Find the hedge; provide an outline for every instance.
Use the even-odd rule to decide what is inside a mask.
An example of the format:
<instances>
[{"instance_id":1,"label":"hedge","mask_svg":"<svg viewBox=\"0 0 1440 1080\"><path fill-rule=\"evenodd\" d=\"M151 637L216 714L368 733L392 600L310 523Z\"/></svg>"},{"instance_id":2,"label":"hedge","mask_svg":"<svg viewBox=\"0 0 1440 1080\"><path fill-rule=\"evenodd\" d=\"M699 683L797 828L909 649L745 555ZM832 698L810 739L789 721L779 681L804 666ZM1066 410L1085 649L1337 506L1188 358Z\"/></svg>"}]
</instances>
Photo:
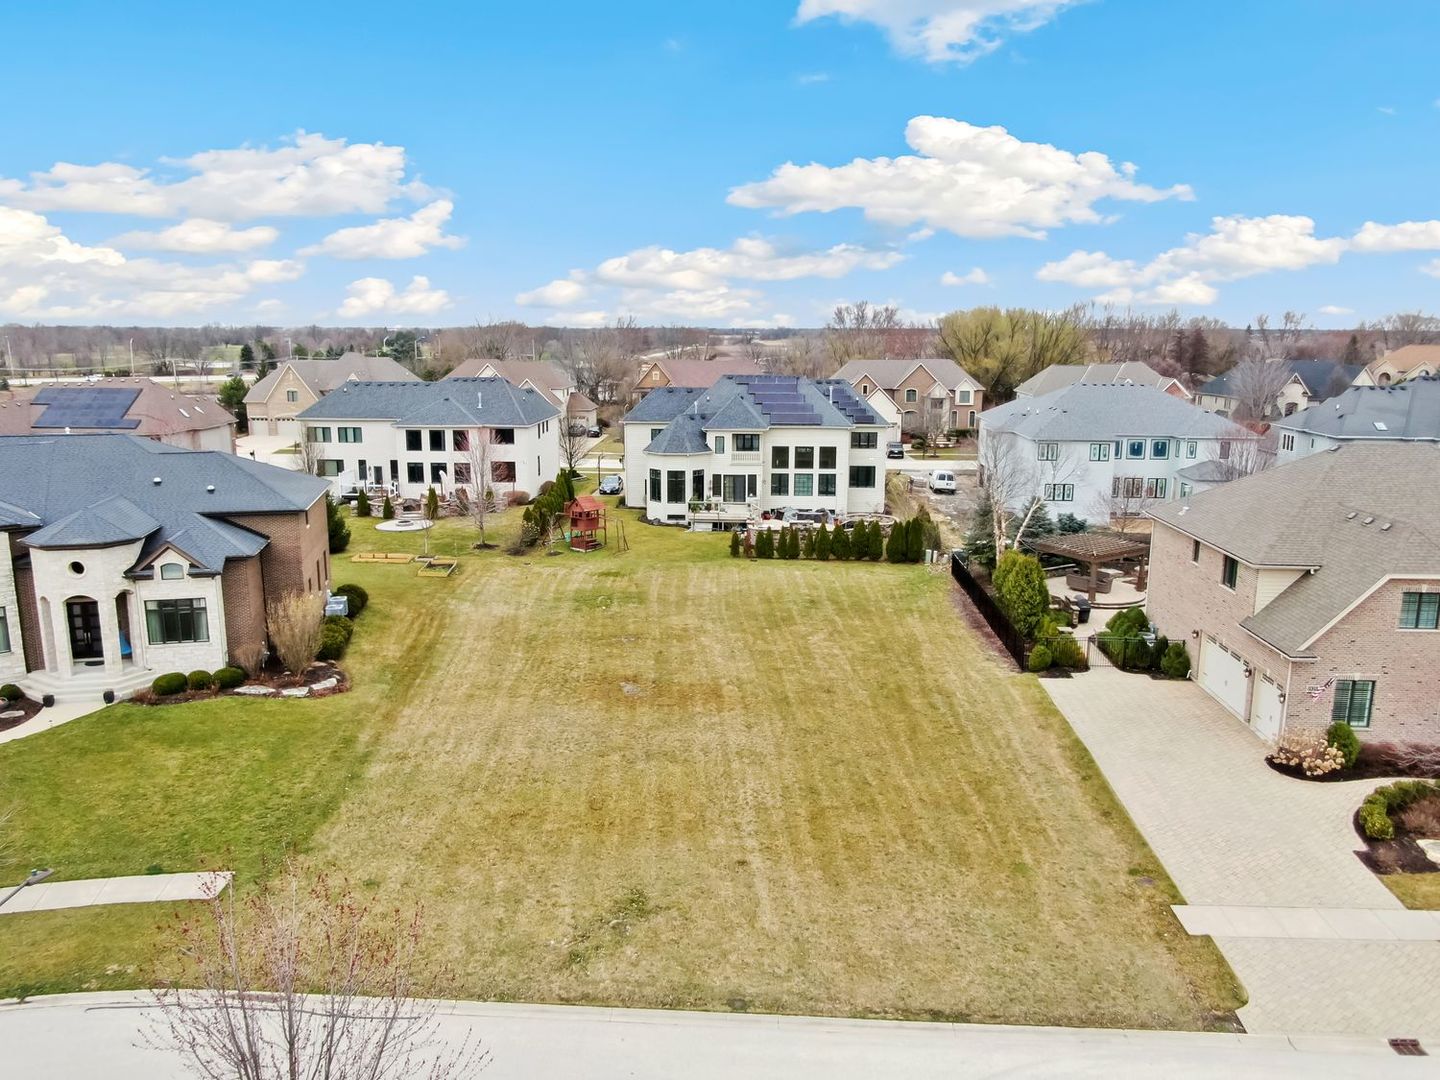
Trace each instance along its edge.
<instances>
[{"instance_id":1,"label":"hedge","mask_svg":"<svg viewBox=\"0 0 1440 1080\"><path fill-rule=\"evenodd\" d=\"M23 693L17 685L13 684L0 685L0 698L7 702L14 702L19 700L23 697Z\"/></svg>"},{"instance_id":2,"label":"hedge","mask_svg":"<svg viewBox=\"0 0 1440 1080\"><path fill-rule=\"evenodd\" d=\"M341 595L346 597L348 601L348 615L352 619L360 614L368 604L368 593L361 585L348 583L339 586L332 590L334 595Z\"/></svg>"},{"instance_id":3,"label":"hedge","mask_svg":"<svg viewBox=\"0 0 1440 1080\"><path fill-rule=\"evenodd\" d=\"M354 622L343 616L328 616L322 629L321 644L316 659L334 661L343 657L353 634Z\"/></svg>"},{"instance_id":4,"label":"hedge","mask_svg":"<svg viewBox=\"0 0 1440 1080\"><path fill-rule=\"evenodd\" d=\"M1389 840L1394 838L1394 824L1391 815L1430 795L1440 795L1440 782L1420 780L1406 780L1379 787L1362 802L1359 814L1362 829L1368 838L1378 840Z\"/></svg>"},{"instance_id":5,"label":"hedge","mask_svg":"<svg viewBox=\"0 0 1440 1080\"><path fill-rule=\"evenodd\" d=\"M244 670L235 666L227 666L216 670L213 677L215 686L219 689L230 689L240 686L245 682L247 677Z\"/></svg>"},{"instance_id":6,"label":"hedge","mask_svg":"<svg viewBox=\"0 0 1440 1080\"><path fill-rule=\"evenodd\" d=\"M192 691L203 691L211 689L214 680L211 672L198 669L189 673L187 677L187 687Z\"/></svg>"},{"instance_id":7,"label":"hedge","mask_svg":"<svg viewBox=\"0 0 1440 1080\"><path fill-rule=\"evenodd\" d=\"M160 675L153 680L151 688L153 693L159 696L170 696L184 692L188 685L187 676L181 672L171 672Z\"/></svg>"}]
</instances>

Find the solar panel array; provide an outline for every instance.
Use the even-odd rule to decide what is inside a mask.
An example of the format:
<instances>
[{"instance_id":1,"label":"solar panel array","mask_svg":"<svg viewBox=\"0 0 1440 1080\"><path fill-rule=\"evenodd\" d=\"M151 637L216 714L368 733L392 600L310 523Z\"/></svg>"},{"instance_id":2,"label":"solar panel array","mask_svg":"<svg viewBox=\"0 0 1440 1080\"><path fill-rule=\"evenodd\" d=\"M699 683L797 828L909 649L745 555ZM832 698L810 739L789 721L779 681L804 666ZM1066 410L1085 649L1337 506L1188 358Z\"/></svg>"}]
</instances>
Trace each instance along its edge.
<instances>
[{"instance_id":1,"label":"solar panel array","mask_svg":"<svg viewBox=\"0 0 1440 1080\"><path fill-rule=\"evenodd\" d=\"M815 425L821 423L819 415L803 394L798 378L791 376L758 376L748 380L748 388L753 399L764 415L774 424Z\"/></svg>"},{"instance_id":2,"label":"solar panel array","mask_svg":"<svg viewBox=\"0 0 1440 1080\"><path fill-rule=\"evenodd\" d=\"M829 393L832 404L854 424L875 425L883 424L882 420L868 405L852 392L850 385L841 381L823 383Z\"/></svg>"},{"instance_id":3,"label":"solar panel array","mask_svg":"<svg viewBox=\"0 0 1440 1080\"><path fill-rule=\"evenodd\" d=\"M34 428L49 429L70 428L124 430L137 428L141 422L137 419L128 419L126 414L140 394L139 389L110 387L47 387L35 396L34 402L47 406L34 423Z\"/></svg>"}]
</instances>

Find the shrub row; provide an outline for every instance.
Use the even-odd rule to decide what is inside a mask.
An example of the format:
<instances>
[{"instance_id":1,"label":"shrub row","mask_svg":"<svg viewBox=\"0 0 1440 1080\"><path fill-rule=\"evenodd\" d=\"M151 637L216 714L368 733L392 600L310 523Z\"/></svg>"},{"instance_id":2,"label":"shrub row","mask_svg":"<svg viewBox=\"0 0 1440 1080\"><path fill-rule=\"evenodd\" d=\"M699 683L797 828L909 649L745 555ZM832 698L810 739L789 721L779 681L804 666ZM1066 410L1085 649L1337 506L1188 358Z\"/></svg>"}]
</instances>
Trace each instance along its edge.
<instances>
[{"instance_id":1,"label":"shrub row","mask_svg":"<svg viewBox=\"0 0 1440 1080\"><path fill-rule=\"evenodd\" d=\"M1395 830L1392 815L1425 798L1440 794L1440 782L1420 780L1406 780L1383 786L1377 789L1362 802L1359 813L1361 828L1368 838L1378 840L1389 840L1394 838Z\"/></svg>"},{"instance_id":2,"label":"shrub row","mask_svg":"<svg viewBox=\"0 0 1440 1080\"><path fill-rule=\"evenodd\" d=\"M753 542L738 531L732 532L729 546L731 557L737 557L855 561L921 562L925 549L939 547L939 530L923 509L916 517L893 524L887 541L882 524L877 521L858 521L850 531L837 525L832 529L823 523L817 528L784 527L778 531L761 529Z\"/></svg>"},{"instance_id":3,"label":"shrub row","mask_svg":"<svg viewBox=\"0 0 1440 1080\"><path fill-rule=\"evenodd\" d=\"M321 642L316 659L331 661L342 659L353 634L354 622L346 616L332 615L325 618L321 634Z\"/></svg>"}]
</instances>

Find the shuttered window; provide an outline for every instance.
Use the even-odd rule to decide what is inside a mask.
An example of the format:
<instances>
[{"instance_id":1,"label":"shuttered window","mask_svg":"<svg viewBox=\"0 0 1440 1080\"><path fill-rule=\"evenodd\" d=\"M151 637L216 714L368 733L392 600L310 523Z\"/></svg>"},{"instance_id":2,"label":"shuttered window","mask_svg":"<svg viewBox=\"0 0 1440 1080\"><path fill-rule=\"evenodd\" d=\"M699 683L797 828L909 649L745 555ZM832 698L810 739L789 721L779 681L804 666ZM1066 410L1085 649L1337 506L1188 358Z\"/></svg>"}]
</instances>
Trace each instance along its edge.
<instances>
[{"instance_id":1,"label":"shuttered window","mask_svg":"<svg viewBox=\"0 0 1440 1080\"><path fill-rule=\"evenodd\" d=\"M1332 722L1343 721L1353 728L1369 728L1371 721L1375 684L1374 680L1337 680L1335 684Z\"/></svg>"}]
</instances>

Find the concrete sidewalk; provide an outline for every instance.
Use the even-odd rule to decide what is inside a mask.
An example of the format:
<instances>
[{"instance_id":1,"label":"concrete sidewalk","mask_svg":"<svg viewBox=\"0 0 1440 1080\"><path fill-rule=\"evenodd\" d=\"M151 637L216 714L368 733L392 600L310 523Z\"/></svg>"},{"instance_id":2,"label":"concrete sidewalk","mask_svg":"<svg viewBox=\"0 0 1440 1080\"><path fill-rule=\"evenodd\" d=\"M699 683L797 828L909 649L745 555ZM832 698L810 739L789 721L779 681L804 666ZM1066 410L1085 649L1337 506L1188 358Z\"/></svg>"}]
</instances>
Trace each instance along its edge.
<instances>
[{"instance_id":1,"label":"concrete sidewalk","mask_svg":"<svg viewBox=\"0 0 1440 1080\"><path fill-rule=\"evenodd\" d=\"M59 726L70 721L97 712L98 701L96 702L59 702L48 708L43 708L38 714L15 727L0 732L0 744L24 738Z\"/></svg>"},{"instance_id":2,"label":"concrete sidewalk","mask_svg":"<svg viewBox=\"0 0 1440 1080\"><path fill-rule=\"evenodd\" d=\"M233 875L227 872L211 872L140 875L41 883L24 888L0 908L0 916L29 912L107 905L211 899L229 886ZM7 886L0 889L0 895L9 890Z\"/></svg>"},{"instance_id":3,"label":"concrete sidewalk","mask_svg":"<svg viewBox=\"0 0 1440 1080\"><path fill-rule=\"evenodd\" d=\"M962 1025L822 1018L461 1002L438 1004L438 1035L454 1046L470 1034L493 1056L484 1080L583 1078L587 1080L729 1080L736 1077L796 1080L869 1080L876 1077L934 1080L987 1076L1116 1078L1122 1076L1327 1079L1436 1075L1435 1057L1401 1058L1379 1039L1293 1038L1219 1034ZM5 1068L16 1076L104 1077L108 1080L168 1080L189 1075L178 1055L146 1046L141 1034L151 1029L155 1011L147 993L65 995L0 1006L0 1045L5 1047Z\"/></svg>"}]
</instances>

